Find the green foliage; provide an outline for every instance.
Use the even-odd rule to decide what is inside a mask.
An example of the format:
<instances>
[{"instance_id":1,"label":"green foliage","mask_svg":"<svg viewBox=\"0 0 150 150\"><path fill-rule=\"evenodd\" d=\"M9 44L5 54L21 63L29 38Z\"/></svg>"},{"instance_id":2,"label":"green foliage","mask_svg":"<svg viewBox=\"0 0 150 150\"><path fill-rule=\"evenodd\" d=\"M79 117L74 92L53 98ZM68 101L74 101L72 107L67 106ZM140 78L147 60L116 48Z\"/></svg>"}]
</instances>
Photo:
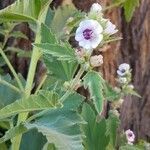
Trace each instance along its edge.
<instances>
[{"instance_id":1,"label":"green foliage","mask_svg":"<svg viewBox=\"0 0 150 150\"><path fill-rule=\"evenodd\" d=\"M15 81L11 79L10 75L6 75L4 76L0 76L0 109L6 106L7 105L12 103L16 100L20 98L20 94L16 91L15 91L8 86L5 85L1 83L1 80L7 81L9 83L15 85L16 83Z\"/></svg>"},{"instance_id":2,"label":"green foliage","mask_svg":"<svg viewBox=\"0 0 150 150\"><path fill-rule=\"evenodd\" d=\"M89 71L91 72L88 72L86 76L84 78L84 87L86 88L88 87L90 94L90 98L92 99L95 106L97 112L100 113L102 112L103 106L104 97L103 94L103 87L102 82L103 82L101 77L98 73L94 71Z\"/></svg>"},{"instance_id":3,"label":"green foliage","mask_svg":"<svg viewBox=\"0 0 150 150\"><path fill-rule=\"evenodd\" d=\"M42 150L43 147L46 142L46 138L40 133L36 130L38 129L32 129L28 131L23 135L21 143L20 150ZM32 145L31 143L32 140Z\"/></svg>"},{"instance_id":4,"label":"green foliage","mask_svg":"<svg viewBox=\"0 0 150 150\"><path fill-rule=\"evenodd\" d=\"M62 30L62 28L63 30L65 26L67 22L67 21L70 17L75 15L75 13L79 12L72 6L62 6L64 7L59 7L55 12L54 16L52 20L52 22L50 26L52 29L52 30L56 35L59 39L64 36Z\"/></svg>"},{"instance_id":5,"label":"green foliage","mask_svg":"<svg viewBox=\"0 0 150 150\"><path fill-rule=\"evenodd\" d=\"M35 46L41 49L44 55L52 55L53 57L57 57L58 60L63 60L72 61L76 61L76 58L74 49L71 48L69 44L60 44L62 43L54 44L45 43L43 44L35 44Z\"/></svg>"},{"instance_id":6,"label":"green foliage","mask_svg":"<svg viewBox=\"0 0 150 150\"><path fill-rule=\"evenodd\" d=\"M39 132L46 136L48 142L50 143L54 143L57 149L60 150L81 150L83 149L82 142L82 138L81 140L82 134L80 130L80 124L84 123L84 122L81 117L80 117L76 111L76 110L79 106L83 100L83 97L77 94L73 94L67 98L64 104L64 107L53 110L52 109L45 112L42 116L38 116L32 123L25 125L29 128L37 128Z\"/></svg>"},{"instance_id":7,"label":"green foliage","mask_svg":"<svg viewBox=\"0 0 150 150\"><path fill-rule=\"evenodd\" d=\"M84 104L82 111L82 116L87 123L87 124L82 125L82 129L83 129L85 135L83 144L86 150L105 150L107 146L109 143L109 137L110 136L106 135L106 121L105 119L101 119L98 123L96 120L96 116L94 112L90 107L88 104Z\"/></svg>"},{"instance_id":8,"label":"green foliage","mask_svg":"<svg viewBox=\"0 0 150 150\"><path fill-rule=\"evenodd\" d=\"M23 98L19 100L18 100L13 103L9 105L8 105L2 109L0 111L0 115L1 113L0 119L2 119L18 114L16 113L27 112L38 110L42 110L50 108L55 108L59 105L58 98L57 94L56 94L52 92L44 91L40 91L38 95L32 95L28 97L30 98Z\"/></svg>"},{"instance_id":9,"label":"green foliage","mask_svg":"<svg viewBox=\"0 0 150 150\"><path fill-rule=\"evenodd\" d=\"M110 141L109 145L110 145L115 148L117 141L117 130L120 123L119 117L115 115L111 112L110 111L109 116L107 120L107 128L106 135L108 135L110 139Z\"/></svg>"},{"instance_id":10,"label":"green foliage","mask_svg":"<svg viewBox=\"0 0 150 150\"><path fill-rule=\"evenodd\" d=\"M126 21L129 22L131 21L133 14L137 6L138 7L139 6L139 2L141 1L137 0L112 0L114 5L119 6L123 6L124 10L124 13Z\"/></svg>"},{"instance_id":11,"label":"green foliage","mask_svg":"<svg viewBox=\"0 0 150 150\"><path fill-rule=\"evenodd\" d=\"M20 134L27 131L27 129L24 125L20 124L19 126L16 126L7 131L3 137L1 138L0 139L0 143L2 143Z\"/></svg>"},{"instance_id":12,"label":"green foliage","mask_svg":"<svg viewBox=\"0 0 150 150\"><path fill-rule=\"evenodd\" d=\"M126 0L123 5L124 9L125 12L124 12L126 20L127 20L128 23L131 19L135 10L135 8L139 6L139 0Z\"/></svg>"},{"instance_id":13,"label":"green foliage","mask_svg":"<svg viewBox=\"0 0 150 150\"><path fill-rule=\"evenodd\" d=\"M16 2L4 9L0 11L0 21L14 21L31 22L36 22L36 18L37 19L43 16L44 11L49 5L51 1L52 0L43 0L45 1L39 0L26 0L28 1L22 0L17 0Z\"/></svg>"},{"instance_id":14,"label":"green foliage","mask_svg":"<svg viewBox=\"0 0 150 150\"><path fill-rule=\"evenodd\" d=\"M74 50L67 44L64 45L59 43L58 42L56 38L52 32L46 25L42 24L41 27L41 41L44 43L38 44L34 44L40 48L44 55L43 58L49 72L54 76L61 80L66 81L71 80L76 70L77 66L77 62L69 62L66 60L71 60L69 61L75 60L75 57ZM64 61L58 60L58 59L58 58L63 60ZM57 60L56 58L57 56Z\"/></svg>"}]
</instances>

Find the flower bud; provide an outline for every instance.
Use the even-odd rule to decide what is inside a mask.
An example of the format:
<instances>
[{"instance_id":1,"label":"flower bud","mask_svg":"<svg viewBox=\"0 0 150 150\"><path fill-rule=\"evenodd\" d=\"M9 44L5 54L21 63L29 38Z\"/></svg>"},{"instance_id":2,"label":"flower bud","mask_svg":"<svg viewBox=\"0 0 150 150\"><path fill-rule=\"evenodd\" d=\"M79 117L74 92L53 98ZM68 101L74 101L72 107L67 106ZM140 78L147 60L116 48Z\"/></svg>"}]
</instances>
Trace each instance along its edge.
<instances>
[{"instance_id":1,"label":"flower bud","mask_svg":"<svg viewBox=\"0 0 150 150\"><path fill-rule=\"evenodd\" d=\"M122 84L125 84L127 82L127 78L123 77L119 77L118 82Z\"/></svg>"},{"instance_id":2,"label":"flower bud","mask_svg":"<svg viewBox=\"0 0 150 150\"><path fill-rule=\"evenodd\" d=\"M103 56L101 55L94 55L96 56L92 56L90 59L90 63L92 67L98 67L102 65L103 63Z\"/></svg>"},{"instance_id":3,"label":"flower bud","mask_svg":"<svg viewBox=\"0 0 150 150\"><path fill-rule=\"evenodd\" d=\"M100 13L102 10L102 6L100 5L101 4L95 3L91 6L90 12L95 13Z\"/></svg>"},{"instance_id":4,"label":"flower bud","mask_svg":"<svg viewBox=\"0 0 150 150\"><path fill-rule=\"evenodd\" d=\"M111 35L116 33L117 32L119 31L117 30L115 25L108 20L106 24L106 29L105 27L104 33Z\"/></svg>"}]
</instances>

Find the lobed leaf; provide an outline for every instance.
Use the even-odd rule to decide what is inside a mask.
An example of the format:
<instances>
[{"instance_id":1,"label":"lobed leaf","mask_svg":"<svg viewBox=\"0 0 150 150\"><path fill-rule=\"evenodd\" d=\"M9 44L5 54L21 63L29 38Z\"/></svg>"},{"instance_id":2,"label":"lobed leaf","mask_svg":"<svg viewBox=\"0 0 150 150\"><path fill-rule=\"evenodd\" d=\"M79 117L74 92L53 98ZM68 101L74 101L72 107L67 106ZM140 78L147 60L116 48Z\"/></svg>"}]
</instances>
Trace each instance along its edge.
<instances>
[{"instance_id":1,"label":"lobed leaf","mask_svg":"<svg viewBox=\"0 0 150 150\"><path fill-rule=\"evenodd\" d=\"M80 124L84 123L84 122L77 112L77 109L82 102L84 98L81 96L77 94L72 94L66 99L64 103L64 107L53 110L48 110L43 114L37 118L36 118L34 122L26 125L28 128L29 129L33 128L37 128L39 132L40 132L45 136L46 136L48 143L54 143L57 150L83 150L82 141L82 134L80 130Z\"/></svg>"}]
</instances>

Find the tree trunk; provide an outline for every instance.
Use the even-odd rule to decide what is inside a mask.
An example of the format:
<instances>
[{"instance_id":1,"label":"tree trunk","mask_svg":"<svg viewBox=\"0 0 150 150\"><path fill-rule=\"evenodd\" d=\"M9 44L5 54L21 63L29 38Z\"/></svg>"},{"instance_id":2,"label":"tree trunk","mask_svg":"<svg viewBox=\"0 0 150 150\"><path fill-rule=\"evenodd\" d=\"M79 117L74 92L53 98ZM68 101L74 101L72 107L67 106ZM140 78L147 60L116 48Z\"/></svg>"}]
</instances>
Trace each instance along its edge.
<instances>
[{"instance_id":1,"label":"tree trunk","mask_svg":"<svg viewBox=\"0 0 150 150\"><path fill-rule=\"evenodd\" d=\"M136 137L145 139L149 141L150 139L150 98L150 52L149 45L150 41L149 37L150 23L149 25L150 19L150 0L141 0L140 8L137 8L133 18L131 22L129 23L126 22L123 13L123 9L120 8L107 11L106 15L118 26L120 33L119 33L124 39L114 44L109 45L106 51L101 54L104 56L104 64L102 68L98 69L103 72L104 78L109 81L113 85L115 85L115 81L117 66L121 63L125 62L130 64L133 70L132 72L133 76L133 83L135 87L139 93L142 97L141 99L136 97L126 97L121 110L121 125L122 129L132 129L136 133ZM86 11L88 11L93 2L99 2L104 6L109 5L110 1L108 0L72 0L75 6L79 9ZM53 0L51 7L61 5L63 0L57 0ZM5 7L6 3L9 4L13 1L8 0L3 3L3 6L1 1L0 3L0 7ZM31 40L33 36L27 28L25 30L31 38ZM21 42L26 48L26 43L28 49L30 44L23 41ZM27 67L23 66L21 68L25 69ZM17 66L18 62L16 65Z\"/></svg>"}]
</instances>

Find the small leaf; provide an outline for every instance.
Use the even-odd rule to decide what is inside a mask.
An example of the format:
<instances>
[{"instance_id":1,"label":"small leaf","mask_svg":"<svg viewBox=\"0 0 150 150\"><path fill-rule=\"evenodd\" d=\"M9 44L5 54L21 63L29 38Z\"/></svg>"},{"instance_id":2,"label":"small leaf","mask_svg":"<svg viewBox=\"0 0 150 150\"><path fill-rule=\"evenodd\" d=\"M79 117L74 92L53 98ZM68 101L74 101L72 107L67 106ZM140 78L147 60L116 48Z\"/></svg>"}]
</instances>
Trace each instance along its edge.
<instances>
[{"instance_id":1,"label":"small leaf","mask_svg":"<svg viewBox=\"0 0 150 150\"><path fill-rule=\"evenodd\" d=\"M124 11L126 20L128 23L131 19L135 10L135 8L139 6L139 0L126 0L123 5L124 9L125 13Z\"/></svg>"},{"instance_id":2,"label":"small leaf","mask_svg":"<svg viewBox=\"0 0 150 150\"><path fill-rule=\"evenodd\" d=\"M99 113L101 113L103 109L103 103L104 99L103 94L103 83L102 79L103 80L100 75L96 72L95 71L92 71L88 72L86 76L84 78L84 87L86 88L88 87L90 94L91 99L92 99L95 106L96 111Z\"/></svg>"},{"instance_id":3,"label":"small leaf","mask_svg":"<svg viewBox=\"0 0 150 150\"><path fill-rule=\"evenodd\" d=\"M9 105L8 105L2 109L0 111L0 119L2 119L18 114L16 113L27 112L39 110L42 110L51 108L55 108L59 105L58 98L57 94L56 94L52 92L44 91L39 91L41 92L37 95L32 95L28 98L24 98L16 101L13 103Z\"/></svg>"}]
</instances>

